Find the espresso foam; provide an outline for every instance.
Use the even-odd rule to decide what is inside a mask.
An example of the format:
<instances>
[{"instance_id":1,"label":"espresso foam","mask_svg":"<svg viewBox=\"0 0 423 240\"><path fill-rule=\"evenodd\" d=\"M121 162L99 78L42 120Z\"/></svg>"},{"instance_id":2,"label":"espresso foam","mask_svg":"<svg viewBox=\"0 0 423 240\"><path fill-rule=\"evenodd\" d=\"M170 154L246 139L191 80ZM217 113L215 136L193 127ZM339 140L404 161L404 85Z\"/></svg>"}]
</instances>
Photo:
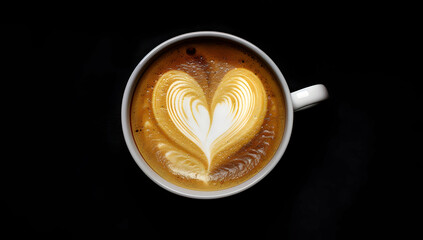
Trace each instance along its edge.
<instances>
[{"instance_id":1,"label":"espresso foam","mask_svg":"<svg viewBox=\"0 0 423 240\"><path fill-rule=\"evenodd\" d=\"M233 186L248 179L264 167L273 156L278 147L283 134L285 113L283 97L279 86L273 75L257 57L244 49L226 42L221 42L201 40L196 42L190 42L174 47L161 55L150 65L141 77L135 91L131 107L131 124L135 141L142 156L154 171L170 182L183 187L199 190L218 190Z\"/></svg>"}]
</instances>

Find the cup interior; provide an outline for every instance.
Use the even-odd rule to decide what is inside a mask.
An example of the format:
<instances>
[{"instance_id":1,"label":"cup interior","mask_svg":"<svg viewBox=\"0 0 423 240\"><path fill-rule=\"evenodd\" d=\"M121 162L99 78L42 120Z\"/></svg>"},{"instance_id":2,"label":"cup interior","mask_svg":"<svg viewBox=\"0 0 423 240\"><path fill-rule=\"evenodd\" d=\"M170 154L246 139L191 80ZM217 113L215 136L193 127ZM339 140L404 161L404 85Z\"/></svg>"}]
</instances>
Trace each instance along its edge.
<instances>
[{"instance_id":1,"label":"cup interior","mask_svg":"<svg viewBox=\"0 0 423 240\"><path fill-rule=\"evenodd\" d=\"M290 92L284 77L279 69L269 56L257 47L249 42L236 36L225 33L208 31L196 32L180 35L163 42L152 50L141 60L132 73L127 83L123 97L121 116L123 134L128 148L132 156L137 164L141 169L150 179L163 188L169 191L179 195L191 198L204 199L212 199L226 197L243 191L254 185L267 175L276 165L281 158L288 144L291 135L293 120L293 110ZM283 93L285 99L286 119L284 134L281 142L274 156L263 169L248 180L236 186L227 189L215 191L198 191L184 188L168 182L159 175L145 162L138 149L132 134L130 120L130 107L133 93L141 76L145 70L154 59L164 51L169 48L184 41L198 39L209 38L229 41L239 45L251 51L261 58L263 62L267 63L269 67L277 78Z\"/></svg>"}]
</instances>

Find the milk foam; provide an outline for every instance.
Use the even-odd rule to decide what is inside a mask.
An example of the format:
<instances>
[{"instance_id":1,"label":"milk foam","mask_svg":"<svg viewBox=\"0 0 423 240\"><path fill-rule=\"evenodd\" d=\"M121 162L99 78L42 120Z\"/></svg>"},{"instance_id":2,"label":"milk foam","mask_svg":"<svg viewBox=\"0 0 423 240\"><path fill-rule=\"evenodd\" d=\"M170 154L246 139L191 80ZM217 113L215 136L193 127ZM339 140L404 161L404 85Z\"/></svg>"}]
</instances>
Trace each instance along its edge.
<instances>
[{"instance_id":1,"label":"milk foam","mask_svg":"<svg viewBox=\"0 0 423 240\"><path fill-rule=\"evenodd\" d=\"M203 90L194 78L182 71L174 70L169 71L162 75L156 85L153 94L153 110L158 124L169 137L188 151L193 152L198 156L203 156L207 162L208 168L212 165L214 157L219 153L233 153L249 141L259 129L265 115L267 106L267 99L265 91L260 79L252 72L243 68L235 68L226 73L215 92L210 105L208 104ZM171 158L175 156L174 152L168 152L165 157ZM185 144L187 139L198 148ZM182 161L180 157L174 157L172 161ZM185 173L192 176L200 173ZM194 164L191 160L188 164ZM205 179L204 175L200 174Z\"/></svg>"}]
</instances>

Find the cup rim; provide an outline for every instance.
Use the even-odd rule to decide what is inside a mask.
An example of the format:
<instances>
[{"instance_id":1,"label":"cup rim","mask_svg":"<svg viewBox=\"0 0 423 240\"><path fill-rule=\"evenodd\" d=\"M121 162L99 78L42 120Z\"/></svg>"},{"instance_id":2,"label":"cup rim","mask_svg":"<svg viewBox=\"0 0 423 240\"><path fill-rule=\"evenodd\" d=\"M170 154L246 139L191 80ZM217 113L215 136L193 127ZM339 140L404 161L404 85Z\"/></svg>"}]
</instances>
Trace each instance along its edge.
<instances>
[{"instance_id":1,"label":"cup rim","mask_svg":"<svg viewBox=\"0 0 423 240\"><path fill-rule=\"evenodd\" d=\"M200 31L182 34L169 39L163 42L150 51L138 64L132 72L125 88L122 103L121 114L122 128L126 144L133 158L142 171L154 182L163 188L178 195L191 198L202 199L215 199L230 196L241 192L253 186L270 173L283 156L291 136L293 121L293 109L290 92L287 83L280 70L270 57L257 47L248 41L236 36L227 33L212 31ZM279 81L285 98L286 109L285 128L282 140L272 159L256 174L247 180L233 187L221 190L213 191L205 191L193 190L181 187L167 181L158 174L148 165L139 152L132 134L130 122L130 107L132 100L133 93L140 77L144 70L148 67L148 63L156 57L161 52L170 46L189 39L195 39L198 38L215 38L227 40L243 46L253 52L258 56L262 58L268 65L274 73Z\"/></svg>"}]
</instances>

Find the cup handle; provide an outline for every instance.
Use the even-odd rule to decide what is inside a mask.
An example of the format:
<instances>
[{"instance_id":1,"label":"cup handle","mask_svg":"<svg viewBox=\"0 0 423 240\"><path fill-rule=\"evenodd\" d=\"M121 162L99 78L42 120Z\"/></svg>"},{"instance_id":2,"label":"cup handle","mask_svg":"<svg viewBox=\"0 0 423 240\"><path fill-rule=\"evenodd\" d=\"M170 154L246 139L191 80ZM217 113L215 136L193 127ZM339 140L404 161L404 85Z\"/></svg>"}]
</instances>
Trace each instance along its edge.
<instances>
[{"instance_id":1,"label":"cup handle","mask_svg":"<svg viewBox=\"0 0 423 240\"><path fill-rule=\"evenodd\" d=\"M311 107L328 98L329 97L328 92L325 86L321 84L317 84L309 87L307 87L291 93L292 102L294 111L298 111L306 109Z\"/></svg>"}]
</instances>

